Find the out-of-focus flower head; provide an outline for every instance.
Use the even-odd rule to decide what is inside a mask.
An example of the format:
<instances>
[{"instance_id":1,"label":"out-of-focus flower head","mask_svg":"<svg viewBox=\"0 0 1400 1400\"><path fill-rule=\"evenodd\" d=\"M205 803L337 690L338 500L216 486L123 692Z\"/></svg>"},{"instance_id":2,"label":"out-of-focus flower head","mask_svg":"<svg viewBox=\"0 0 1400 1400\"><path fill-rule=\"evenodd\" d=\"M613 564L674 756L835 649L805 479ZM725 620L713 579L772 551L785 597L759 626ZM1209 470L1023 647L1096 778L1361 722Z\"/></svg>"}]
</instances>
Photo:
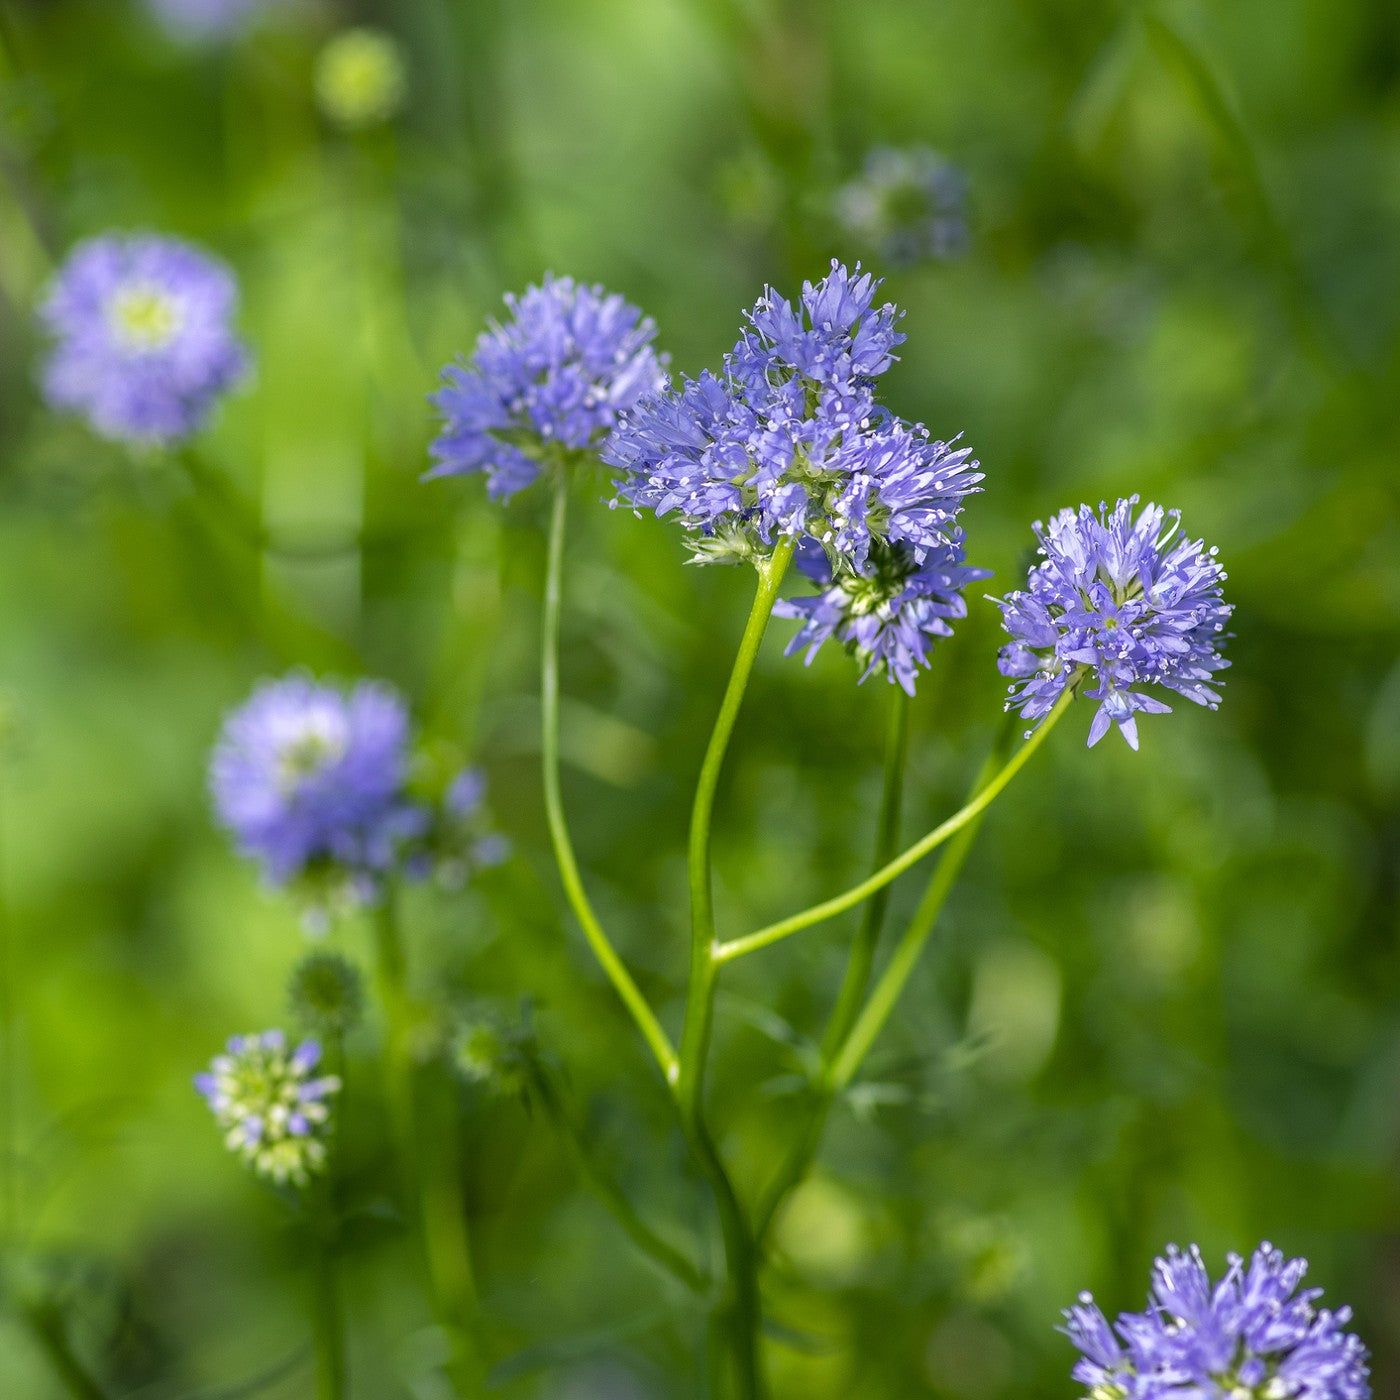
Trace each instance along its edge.
<instances>
[{"instance_id":1,"label":"out-of-focus flower head","mask_svg":"<svg viewBox=\"0 0 1400 1400\"><path fill-rule=\"evenodd\" d=\"M470 359L444 368L444 385L432 398L444 418L443 429L431 448L437 463L428 476L485 471L489 494L502 501L533 482L548 465L564 463L572 455L596 448L614 427L619 414L664 382L664 360L652 348L656 324L617 294L551 275L519 296L505 297L511 314L503 324L494 324L480 337Z\"/></svg>"},{"instance_id":2,"label":"out-of-focus flower head","mask_svg":"<svg viewBox=\"0 0 1400 1400\"><path fill-rule=\"evenodd\" d=\"M606 446L603 458L624 472L616 482L618 503L664 516L674 514L690 532L695 562L724 562L761 556L782 536L811 539L826 552L834 567L865 573L872 540L910 545L919 559L946 544L964 498L982 478L968 449L933 439L921 425L907 425L876 404L872 387L902 341L896 307L873 304L878 281L833 262L829 276L818 284L806 283L798 306L768 290L749 314L749 324L718 374L706 373L645 399L626 416Z\"/></svg>"},{"instance_id":3,"label":"out-of-focus flower head","mask_svg":"<svg viewBox=\"0 0 1400 1400\"><path fill-rule=\"evenodd\" d=\"M1035 523L1042 561L1031 570L1027 588L998 600L1011 641L999 654L1000 672L1014 680L1008 707L1039 723L1069 686L1093 681L1082 693L1100 702L1088 738L1092 746L1116 723L1130 747L1137 748L1136 713L1166 713L1171 708L1142 687L1160 686L1213 709L1220 701L1215 674L1230 664L1220 653L1232 607L1223 601L1221 586L1226 577L1213 548L1207 550L1201 541L1178 540L1179 513L1148 503L1134 519L1136 495L1094 512L1088 505L1062 511L1047 525Z\"/></svg>"},{"instance_id":4,"label":"out-of-focus flower head","mask_svg":"<svg viewBox=\"0 0 1400 1400\"><path fill-rule=\"evenodd\" d=\"M913 696L919 668L928 666L935 642L952 634L952 622L967 615L963 591L970 582L990 577L988 571L965 565L964 535L958 529L919 559L912 545L877 541L869 551L865 573L843 570L835 573L825 553L809 543L798 554L798 567L821 588L819 593L777 602L774 615L799 619L803 625L787 646L787 655L806 648L808 664L826 641L834 639L863 665L862 679L880 673Z\"/></svg>"},{"instance_id":5,"label":"out-of-focus flower head","mask_svg":"<svg viewBox=\"0 0 1400 1400\"><path fill-rule=\"evenodd\" d=\"M188 42L203 42L228 36L236 32L251 20L257 11L265 7L267 0L148 0L149 7L161 23L173 37Z\"/></svg>"},{"instance_id":6,"label":"out-of-focus flower head","mask_svg":"<svg viewBox=\"0 0 1400 1400\"><path fill-rule=\"evenodd\" d=\"M225 1132L225 1144L259 1175L275 1183L303 1185L325 1166L330 1110L327 1099L341 1088L338 1076L311 1077L322 1055L318 1042L308 1039L288 1054L286 1038L279 1029L229 1039L225 1054L215 1057L208 1072L197 1076L194 1083Z\"/></svg>"},{"instance_id":7,"label":"out-of-focus flower head","mask_svg":"<svg viewBox=\"0 0 1400 1400\"><path fill-rule=\"evenodd\" d=\"M319 951L306 955L293 971L289 986L289 1000L293 1013L300 1022L324 1036L342 1036L358 1023L362 1015L364 998L361 976L354 965L338 953Z\"/></svg>"},{"instance_id":8,"label":"out-of-focus flower head","mask_svg":"<svg viewBox=\"0 0 1400 1400\"><path fill-rule=\"evenodd\" d=\"M260 685L249 699L227 718L213 755L210 782L217 814L243 853L257 860L270 884L281 885L303 876L320 876L364 900L373 899L380 879L396 870L414 841L422 837L430 824L429 813L407 796L410 726L405 702L386 684L362 681L347 691L296 673Z\"/></svg>"},{"instance_id":9,"label":"out-of-focus flower head","mask_svg":"<svg viewBox=\"0 0 1400 1400\"><path fill-rule=\"evenodd\" d=\"M518 1098L528 1103L534 1095L551 1093L550 1068L538 1042L529 1005L525 1005L518 1016L507 1015L500 1008L478 1002L459 1011L451 1045L451 1063L464 1081L501 1096Z\"/></svg>"},{"instance_id":10,"label":"out-of-focus flower head","mask_svg":"<svg viewBox=\"0 0 1400 1400\"><path fill-rule=\"evenodd\" d=\"M375 29L357 28L342 32L329 40L320 52L315 68L315 90L321 110L331 122L349 131L382 124L400 109L406 92L406 71L400 48L391 36Z\"/></svg>"},{"instance_id":11,"label":"out-of-focus flower head","mask_svg":"<svg viewBox=\"0 0 1400 1400\"><path fill-rule=\"evenodd\" d=\"M961 255L967 244L966 198L968 181L960 168L924 145L901 149L879 146L868 152L860 175L839 189L836 199L836 216L848 234L894 267L908 267L926 259L949 259Z\"/></svg>"},{"instance_id":12,"label":"out-of-focus flower head","mask_svg":"<svg viewBox=\"0 0 1400 1400\"><path fill-rule=\"evenodd\" d=\"M1065 1314L1065 1333L1083 1354L1071 1373L1091 1400L1366 1400L1370 1393L1367 1351L1357 1336L1345 1330L1352 1317L1349 1307L1332 1310L1316 1306L1323 1290L1298 1288L1308 1267L1264 1242L1247 1261L1230 1254L1225 1278L1213 1284L1196 1246L1184 1253L1173 1246L1156 1262L1147 1312L1122 1314L1112 1326L1087 1292Z\"/></svg>"},{"instance_id":13,"label":"out-of-focus flower head","mask_svg":"<svg viewBox=\"0 0 1400 1400\"><path fill-rule=\"evenodd\" d=\"M173 444L191 435L203 425L218 399L244 376L249 360L231 325L237 301L237 284L226 265L181 240L161 236L108 234L78 244L56 274L40 311L41 321L56 343L41 376L45 397L54 408L82 413L103 437L138 444Z\"/></svg>"}]
</instances>

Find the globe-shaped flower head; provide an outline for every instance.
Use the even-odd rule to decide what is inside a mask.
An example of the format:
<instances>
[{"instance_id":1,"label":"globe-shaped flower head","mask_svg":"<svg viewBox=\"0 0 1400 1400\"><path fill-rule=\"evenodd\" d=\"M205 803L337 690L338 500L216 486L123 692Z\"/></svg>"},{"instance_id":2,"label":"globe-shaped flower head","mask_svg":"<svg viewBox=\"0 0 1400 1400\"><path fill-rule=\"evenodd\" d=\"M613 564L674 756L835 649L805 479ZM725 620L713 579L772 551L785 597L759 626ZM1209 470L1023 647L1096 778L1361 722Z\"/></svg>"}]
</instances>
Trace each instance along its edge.
<instances>
[{"instance_id":1,"label":"globe-shaped flower head","mask_svg":"<svg viewBox=\"0 0 1400 1400\"><path fill-rule=\"evenodd\" d=\"M406 846L427 829L429 814L407 797L410 728L407 709L400 697L385 685L362 681L347 692L295 674L263 685L226 721L211 762L211 788L218 815L244 854L258 860L268 881L277 886L304 875L351 881L355 890L371 898L378 878L392 871L403 857Z\"/></svg>"},{"instance_id":2,"label":"globe-shaped flower head","mask_svg":"<svg viewBox=\"0 0 1400 1400\"><path fill-rule=\"evenodd\" d=\"M43 372L43 390L52 407L83 413L102 436L137 444L171 444L187 437L203 425L216 401L245 374L248 358L230 326L238 294L232 273L221 263L181 240L147 235L107 235L79 244L58 272L40 312L42 322L57 342Z\"/></svg>"},{"instance_id":3,"label":"globe-shaped flower head","mask_svg":"<svg viewBox=\"0 0 1400 1400\"><path fill-rule=\"evenodd\" d=\"M196 1076L195 1085L225 1132L225 1144L259 1175L279 1184L305 1185L311 1175L324 1168L326 1157L325 1138L331 1114L326 1099L342 1087L337 1076L311 1077L322 1055L318 1042L307 1039L289 1054L283 1032L274 1029L260 1034L231 1037L225 1054L214 1058L209 1072Z\"/></svg>"},{"instance_id":4,"label":"globe-shaped flower head","mask_svg":"<svg viewBox=\"0 0 1400 1400\"><path fill-rule=\"evenodd\" d=\"M431 451L437 462L429 476L485 471L489 494L502 501L533 482L548 464L565 462L571 454L596 448L614 427L619 414L662 383L663 363L652 348L656 325L618 295L550 275L520 296L506 296L511 317L482 334L469 361L445 367L443 388L432 398L445 420Z\"/></svg>"},{"instance_id":5,"label":"globe-shaped flower head","mask_svg":"<svg viewBox=\"0 0 1400 1400\"><path fill-rule=\"evenodd\" d=\"M880 146L869 151L859 176L840 188L836 198L836 214L843 227L860 245L876 250L885 261L896 267L909 267L925 259L951 259L963 253L967 242L966 201L967 179L956 165L924 146L902 149Z\"/></svg>"},{"instance_id":6,"label":"globe-shaped flower head","mask_svg":"<svg viewBox=\"0 0 1400 1400\"><path fill-rule=\"evenodd\" d=\"M403 102L406 88L405 66L399 47L389 35L370 28L356 28L341 33L329 40L317 58L315 74L316 95L322 111L330 121L349 131L382 124L396 113Z\"/></svg>"},{"instance_id":7,"label":"globe-shaped flower head","mask_svg":"<svg viewBox=\"0 0 1400 1400\"><path fill-rule=\"evenodd\" d=\"M718 375L706 372L642 401L621 423L604 450L604 458L624 471L616 483L618 503L681 520L697 563L762 559L783 536L799 543L799 566L822 586L819 596L781 605L775 611L805 620L794 646L815 649L835 635L866 664L909 688L935 637L948 633L947 619L962 615L961 587L982 573L966 569L958 519L964 499L982 478L968 448L933 439L923 426L906 424L875 403L874 388L902 340L895 306L875 304L878 280L834 263L821 283L806 283L797 306L766 290Z\"/></svg>"},{"instance_id":8,"label":"globe-shaped flower head","mask_svg":"<svg viewBox=\"0 0 1400 1400\"><path fill-rule=\"evenodd\" d=\"M1367 1351L1357 1336L1344 1330L1352 1315L1346 1306L1335 1311L1317 1307L1322 1289L1298 1289L1308 1265L1263 1243L1248 1262L1231 1254L1225 1277L1213 1285L1197 1248L1184 1253L1173 1247L1155 1262L1153 1286L1146 1312L1122 1314L1112 1326L1087 1292L1067 1313L1063 1330L1083 1355L1071 1373L1091 1400L1366 1400L1370 1393Z\"/></svg>"},{"instance_id":9,"label":"globe-shaped flower head","mask_svg":"<svg viewBox=\"0 0 1400 1400\"><path fill-rule=\"evenodd\" d=\"M1095 512L1087 506L1063 510L1047 525L1035 524L1043 560L1030 571L1028 587L998 600L1011 641L999 654L999 669L1014 680L1008 705L1032 721L1041 721L1069 687L1089 683L1082 694L1100 702L1088 739L1092 746L1116 723L1130 747L1137 748L1136 713L1167 713L1171 707L1142 688L1160 686L1213 709L1220 701L1213 676L1230 664L1220 653L1232 607L1223 601L1221 586L1226 577L1213 549L1206 550L1201 541L1176 540L1180 514L1149 503L1134 517L1135 496Z\"/></svg>"}]
</instances>

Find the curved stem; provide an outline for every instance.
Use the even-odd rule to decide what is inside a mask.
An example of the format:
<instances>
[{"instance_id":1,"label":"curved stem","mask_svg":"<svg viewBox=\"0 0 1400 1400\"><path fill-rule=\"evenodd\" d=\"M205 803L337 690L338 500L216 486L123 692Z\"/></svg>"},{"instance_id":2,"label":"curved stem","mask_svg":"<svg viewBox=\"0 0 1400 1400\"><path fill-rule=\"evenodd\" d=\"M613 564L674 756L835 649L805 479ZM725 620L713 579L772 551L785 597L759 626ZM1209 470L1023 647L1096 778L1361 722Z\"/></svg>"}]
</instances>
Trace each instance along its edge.
<instances>
[{"instance_id":1,"label":"curved stem","mask_svg":"<svg viewBox=\"0 0 1400 1400\"><path fill-rule=\"evenodd\" d=\"M889 885L870 898L852 944L843 981L821 1042L821 1057L824 1068L835 1058L855 1021L868 988L876 950L888 902ZM873 866L877 871L891 859L897 842L908 745L910 698L899 686L891 686L881 803ZM820 1145L831 1100L823 1078L813 1086L812 1111L806 1125L762 1197L755 1212L754 1235L760 1254L770 1226L789 1195L806 1176Z\"/></svg>"},{"instance_id":2,"label":"curved stem","mask_svg":"<svg viewBox=\"0 0 1400 1400\"><path fill-rule=\"evenodd\" d=\"M677 1083L678 1058L665 1032L613 946L592 907L581 880L563 807L560 780L559 739L559 641L562 588L562 571L567 505L568 479L563 469L557 470L549 535L542 635L541 682L541 744L546 815L555 858L568 901L596 957L647 1042L669 1085Z\"/></svg>"},{"instance_id":3,"label":"curved stem","mask_svg":"<svg viewBox=\"0 0 1400 1400\"><path fill-rule=\"evenodd\" d=\"M719 945L714 951L716 961L725 962L777 942L795 932L826 920L856 905L889 883L975 820L1007 786L1043 742L1074 698L1075 688L1069 685L1038 728L989 783L956 813L865 880L841 894L755 932Z\"/></svg>"},{"instance_id":4,"label":"curved stem","mask_svg":"<svg viewBox=\"0 0 1400 1400\"><path fill-rule=\"evenodd\" d=\"M407 994L405 961L393 892L389 891L375 911L378 981L385 1016L387 1089L404 1189L412 1206L418 1210L423 1247L435 1309L453 1341L452 1379L460 1394L470 1396L481 1390L481 1372L477 1343L477 1299L465 1215L453 1159L442 1154L439 1131L429 1135L421 1131L416 1100L411 1048L411 1008Z\"/></svg>"}]
</instances>

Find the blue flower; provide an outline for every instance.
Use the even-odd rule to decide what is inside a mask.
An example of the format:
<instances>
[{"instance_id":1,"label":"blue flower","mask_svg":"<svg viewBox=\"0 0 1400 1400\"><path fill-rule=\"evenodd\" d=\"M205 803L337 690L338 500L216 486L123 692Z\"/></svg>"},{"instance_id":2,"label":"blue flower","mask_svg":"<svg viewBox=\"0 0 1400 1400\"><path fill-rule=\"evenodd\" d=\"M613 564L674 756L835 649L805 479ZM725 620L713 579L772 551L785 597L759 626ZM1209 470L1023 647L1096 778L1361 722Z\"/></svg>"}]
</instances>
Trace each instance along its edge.
<instances>
[{"instance_id":1,"label":"blue flower","mask_svg":"<svg viewBox=\"0 0 1400 1400\"><path fill-rule=\"evenodd\" d=\"M1315 1306L1323 1290L1298 1288L1308 1266L1263 1243L1248 1262L1230 1254L1225 1278L1213 1285L1196 1246L1184 1253L1173 1246L1156 1263L1147 1312L1121 1315L1112 1327L1087 1292L1065 1314L1065 1333L1083 1354L1071 1373L1092 1400L1366 1400L1370 1393L1367 1351L1356 1335L1343 1330L1352 1318L1349 1307L1333 1311Z\"/></svg>"},{"instance_id":2,"label":"blue flower","mask_svg":"<svg viewBox=\"0 0 1400 1400\"><path fill-rule=\"evenodd\" d=\"M966 177L956 165L924 146L901 149L880 146L868 152L859 176L840 188L836 197L836 214L847 233L895 267L908 267L928 258L947 259L959 256L967 245Z\"/></svg>"},{"instance_id":3,"label":"blue flower","mask_svg":"<svg viewBox=\"0 0 1400 1400\"><path fill-rule=\"evenodd\" d=\"M552 275L520 296L506 296L512 317L482 334L470 360L444 369L445 385L432 399L445 418L443 429L431 448L437 463L429 476L485 471L490 495L502 501L533 482L551 459L598 446L613 428L620 413L660 386L664 378L663 362L651 347L656 325L619 296Z\"/></svg>"},{"instance_id":4,"label":"blue flower","mask_svg":"<svg viewBox=\"0 0 1400 1400\"><path fill-rule=\"evenodd\" d=\"M227 1043L227 1053L214 1058L209 1072L195 1076L195 1087L205 1099L225 1134L225 1144L258 1174L276 1183L305 1185L311 1175L323 1169L326 1161L325 1138L331 1114L326 1099L342 1087L338 1076L311 1077L321 1058L321 1046L314 1040L306 1040L288 1055L285 1035L278 1029L258 1034L232 1037Z\"/></svg>"},{"instance_id":5,"label":"blue flower","mask_svg":"<svg viewBox=\"0 0 1400 1400\"><path fill-rule=\"evenodd\" d=\"M877 541L869 553L866 573L845 569L835 573L825 553L809 542L798 551L798 567L821 587L819 594L778 601L774 615L802 619L803 626L787 646L787 655L806 647L808 665L825 642L833 638L863 665L862 681L872 673L881 673L913 696L919 667L927 667L936 641L952 634L952 621L967 615L963 591L968 583L989 577L988 571L964 565L964 535L958 529L920 559L910 543Z\"/></svg>"},{"instance_id":6,"label":"blue flower","mask_svg":"<svg viewBox=\"0 0 1400 1400\"><path fill-rule=\"evenodd\" d=\"M1015 679L1008 707L1037 722L1045 716L1068 687L1093 679L1085 695L1100 702L1088 739L1093 746L1115 722L1131 747L1137 749L1136 713L1167 713L1170 707L1140 687L1160 686L1213 709L1220 703L1213 675L1230 664L1220 653L1232 607L1223 601L1221 586L1226 577L1213 548L1207 551L1200 541L1174 540L1180 515L1149 503L1133 518L1136 496L1095 512L1086 506L1061 511L1047 526L1035 523L1043 561L1031 569L1027 591L1016 591L998 601L1011 642L999 652L1001 674Z\"/></svg>"},{"instance_id":7,"label":"blue flower","mask_svg":"<svg viewBox=\"0 0 1400 1400\"><path fill-rule=\"evenodd\" d=\"M969 450L932 439L924 427L906 425L874 402L874 380L890 366L902 339L893 305L874 306L878 281L833 262L829 276L818 284L806 283L797 307L767 289L718 375L707 372L647 398L625 416L603 450L604 459L624 472L616 482L617 503L663 516L675 514L689 531L696 562L725 562L755 557L781 536L816 541L834 563L863 573L873 540L909 543L918 557L945 547L964 498L982 478Z\"/></svg>"},{"instance_id":8,"label":"blue flower","mask_svg":"<svg viewBox=\"0 0 1400 1400\"><path fill-rule=\"evenodd\" d=\"M349 884L349 894L373 899L379 878L394 871L413 842L422 837L430 824L430 813L407 797L410 728L407 710L401 698L386 685L362 681L347 693L298 674L263 684L226 721L211 764L211 788L219 819L234 837L241 852L257 860L271 884L280 885L303 875L327 875Z\"/></svg>"},{"instance_id":9,"label":"blue flower","mask_svg":"<svg viewBox=\"0 0 1400 1400\"><path fill-rule=\"evenodd\" d=\"M148 0L151 9L172 36L186 41L202 41L227 36L242 27L265 2L265 0Z\"/></svg>"},{"instance_id":10,"label":"blue flower","mask_svg":"<svg viewBox=\"0 0 1400 1400\"><path fill-rule=\"evenodd\" d=\"M181 240L147 235L107 235L79 244L58 272L39 314L56 344L43 373L43 389L51 406L83 413L103 437L139 444L170 444L188 437L203 425L216 401L244 375L249 361L230 324L237 300L237 286L225 265Z\"/></svg>"}]
</instances>

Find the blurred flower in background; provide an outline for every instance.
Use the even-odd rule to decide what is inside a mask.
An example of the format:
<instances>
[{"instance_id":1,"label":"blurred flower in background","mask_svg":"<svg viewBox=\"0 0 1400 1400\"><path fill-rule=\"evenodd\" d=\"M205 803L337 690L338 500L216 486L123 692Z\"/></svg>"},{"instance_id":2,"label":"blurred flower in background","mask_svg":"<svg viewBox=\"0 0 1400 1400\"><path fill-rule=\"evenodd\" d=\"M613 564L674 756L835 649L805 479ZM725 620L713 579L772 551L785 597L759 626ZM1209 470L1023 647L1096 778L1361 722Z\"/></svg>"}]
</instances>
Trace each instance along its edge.
<instances>
[{"instance_id":1,"label":"blurred flower in background","mask_svg":"<svg viewBox=\"0 0 1400 1400\"><path fill-rule=\"evenodd\" d=\"M1212 709L1220 702L1213 675L1230 664L1220 653L1232 607L1223 601L1221 586L1226 577L1213 548L1207 551L1201 540L1171 542L1179 526L1179 514L1148 503L1134 519L1135 496L1095 512L1086 505L1061 511L1047 526L1035 523L1043 561L1030 572L1029 591L1013 592L1000 601L1011 642L998 655L1001 673L1016 680L1009 705L1030 720L1041 720L1082 672L1092 672L1095 684L1083 694L1101 702L1089 734L1091 747L1116 723L1130 747L1138 748L1135 713L1168 713L1170 706L1137 688L1155 683Z\"/></svg>"},{"instance_id":2,"label":"blurred flower in background","mask_svg":"<svg viewBox=\"0 0 1400 1400\"><path fill-rule=\"evenodd\" d=\"M1289 1258L1266 1242L1246 1262L1238 1255L1229 1256L1227 1274L1213 1285L1196 1246L1185 1253L1173 1246L1156 1262L1149 1310L1139 1314L1122 1314L1112 1328L1088 1292L1066 1313L1065 1333L1084 1355L1071 1373L1093 1400L1115 1400L1119 1397L1225 1397L1234 1400L1365 1400L1370 1394L1366 1349L1357 1336L1344 1330L1352 1310L1317 1308L1321 1288L1299 1289L1308 1261Z\"/></svg>"},{"instance_id":3,"label":"blurred flower in background","mask_svg":"<svg viewBox=\"0 0 1400 1400\"><path fill-rule=\"evenodd\" d=\"M363 1013L364 997L361 977L355 966L338 953L319 951L305 956L293 971L289 986L288 997L292 1012L300 1022L326 1037L342 1036L358 1023Z\"/></svg>"},{"instance_id":4,"label":"blurred flower in background","mask_svg":"<svg viewBox=\"0 0 1400 1400\"><path fill-rule=\"evenodd\" d=\"M226 36L236 32L266 5L266 0L148 0L149 7L169 33L182 40L199 42Z\"/></svg>"},{"instance_id":5,"label":"blurred flower in background","mask_svg":"<svg viewBox=\"0 0 1400 1400\"><path fill-rule=\"evenodd\" d=\"M952 259L964 253L968 241L966 176L957 165L923 145L902 149L880 146L869 151L860 174L839 189L835 201L836 218L848 235L890 265L904 269L926 259Z\"/></svg>"},{"instance_id":6,"label":"blurred flower in background","mask_svg":"<svg viewBox=\"0 0 1400 1400\"><path fill-rule=\"evenodd\" d=\"M196 1077L195 1084L225 1131L225 1144L261 1176L276 1183L302 1185L325 1165L330 1109L326 1099L342 1087L338 1076L310 1077L321 1058L321 1046L314 1040L306 1040L288 1055L284 1032L274 1029L260 1034L231 1037L226 1053L215 1058L209 1071Z\"/></svg>"},{"instance_id":7,"label":"blurred flower in background","mask_svg":"<svg viewBox=\"0 0 1400 1400\"><path fill-rule=\"evenodd\" d=\"M429 476L485 471L488 493L502 501L534 482L547 462L562 453L598 447L618 421L618 415L663 384L665 359L652 350L656 323L618 295L562 277L546 276L542 284L505 298L511 317L482 334L469 361L445 367L445 385L432 399L446 420L431 450L437 461Z\"/></svg>"},{"instance_id":8,"label":"blurred flower in background","mask_svg":"<svg viewBox=\"0 0 1400 1400\"><path fill-rule=\"evenodd\" d=\"M42 374L43 390L52 407L83 413L97 432L108 438L142 445L175 443L200 429L220 396L243 378L249 358L230 325L237 302L237 285L228 267L188 243L170 237L108 234L79 244L56 274L40 310L41 321L56 343Z\"/></svg>"},{"instance_id":9,"label":"blurred flower in background","mask_svg":"<svg viewBox=\"0 0 1400 1400\"><path fill-rule=\"evenodd\" d=\"M320 109L330 122L349 131L366 128L386 122L400 109L406 94L406 69L399 45L387 34L367 27L344 31L327 42L316 59L315 90Z\"/></svg>"}]
</instances>

